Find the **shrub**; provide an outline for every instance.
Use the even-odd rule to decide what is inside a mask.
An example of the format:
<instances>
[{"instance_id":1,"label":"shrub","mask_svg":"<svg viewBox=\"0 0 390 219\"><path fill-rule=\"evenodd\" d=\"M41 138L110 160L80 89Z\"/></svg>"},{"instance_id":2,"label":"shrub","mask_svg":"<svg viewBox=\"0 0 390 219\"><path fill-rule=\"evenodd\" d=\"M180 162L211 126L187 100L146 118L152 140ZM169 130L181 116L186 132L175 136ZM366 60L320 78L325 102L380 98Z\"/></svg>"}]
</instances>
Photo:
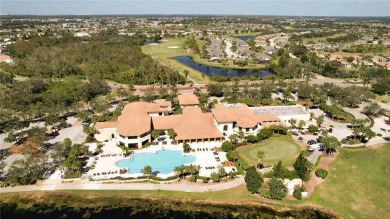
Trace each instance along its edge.
<instances>
[{"instance_id":1,"label":"shrub","mask_svg":"<svg viewBox=\"0 0 390 219\"><path fill-rule=\"evenodd\" d=\"M257 137L253 135L250 135L246 137L247 141L250 143L256 143L258 141Z\"/></svg>"},{"instance_id":2,"label":"shrub","mask_svg":"<svg viewBox=\"0 0 390 219\"><path fill-rule=\"evenodd\" d=\"M232 143L228 141L227 141L223 142L223 143L221 147L221 149L225 152L227 152L233 149Z\"/></svg>"},{"instance_id":3,"label":"shrub","mask_svg":"<svg viewBox=\"0 0 390 219\"><path fill-rule=\"evenodd\" d=\"M305 191L303 190L305 190L303 186L295 186L293 194L293 197L299 200L303 199L302 198L302 194L300 193Z\"/></svg>"},{"instance_id":4,"label":"shrub","mask_svg":"<svg viewBox=\"0 0 390 219\"><path fill-rule=\"evenodd\" d=\"M262 129L258 132L257 137L259 141L266 139L272 136L273 132L271 129L265 129L267 128L263 129Z\"/></svg>"},{"instance_id":5,"label":"shrub","mask_svg":"<svg viewBox=\"0 0 390 219\"><path fill-rule=\"evenodd\" d=\"M317 169L315 172L316 176L321 178L324 179L327 177L328 173L328 171L324 169Z\"/></svg>"},{"instance_id":6,"label":"shrub","mask_svg":"<svg viewBox=\"0 0 390 219\"><path fill-rule=\"evenodd\" d=\"M282 181L276 178L272 178L268 183L269 188L270 192L270 198L273 199L281 200L282 198L286 197L288 190L286 186L284 185Z\"/></svg>"},{"instance_id":7,"label":"shrub","mask_svg":"<svg viewBox=\"0 0 390 219\"><path fill-rule=\"evenodd\" d=\"M189 181L192 182L196 182L197 180L197 176L196 175L192 175L189 177Z\"/></svg>"},{"instance_id":8,"label":"shrub","mask_svg":"<svg viewBox=\"0 0 390 219\"><path fill-rule=\"evenodd\" d=\"M309 125L308 130L308 131L314 133L312 132L317 132L318 131L318 127L314 125Z\"/></svg>"},{"instance_id":9,"label":"shrub","mask_svg":"<svg viewBox=\"0 0 390 219\"><path fill-rule=\"evenodd\" d=\"M263 183L265 184L262 184L259 190L259 193L262 197L267 198L271 198L270 193L270 189L268 185L269 184Z\"/></svg>"}]
</instances>

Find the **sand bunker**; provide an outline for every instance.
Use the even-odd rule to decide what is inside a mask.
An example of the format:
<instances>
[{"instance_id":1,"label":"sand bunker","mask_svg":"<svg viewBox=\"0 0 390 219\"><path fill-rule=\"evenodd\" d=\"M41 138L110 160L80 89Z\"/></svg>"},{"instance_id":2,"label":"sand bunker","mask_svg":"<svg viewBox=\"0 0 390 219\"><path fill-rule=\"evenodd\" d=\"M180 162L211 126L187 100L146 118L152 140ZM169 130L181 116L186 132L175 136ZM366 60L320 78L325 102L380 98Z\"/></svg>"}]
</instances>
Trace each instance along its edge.
<instances>
[{"instance_id":1,"label":"sand bunker","mask_svg":"<svg viewBox=\"0 0 390 219\"><path fill-rule=\"evenodd\" d=\"M178 46L171 46L166 48L175 49L179 48L179 46Z\"/></svg>"}]
</instances>

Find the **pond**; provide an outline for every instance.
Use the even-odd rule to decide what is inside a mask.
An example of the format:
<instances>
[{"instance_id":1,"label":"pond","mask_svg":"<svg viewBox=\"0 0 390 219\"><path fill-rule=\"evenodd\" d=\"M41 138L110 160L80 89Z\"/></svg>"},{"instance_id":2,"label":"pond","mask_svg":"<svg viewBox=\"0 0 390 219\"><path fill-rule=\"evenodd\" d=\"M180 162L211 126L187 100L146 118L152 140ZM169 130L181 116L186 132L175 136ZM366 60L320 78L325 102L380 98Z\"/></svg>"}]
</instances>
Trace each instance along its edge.
<instances>
[{"instance_id":1,"label":"pond","mask_svg":"<svg viewBox=\"0 0 390 219\"><path fill-rule=\"evenodd\" d=\"M157 43L153 40L145 40L143 44L144 45L156 44Z\"/></svg>"},{"instance_id":2,"label":"pond","mask_svg":"<svg viewBox=\"0 0 390 219\"><path fill-rule=\"evenodd\" d=\"M212 74L225 76L225 72L227 71L227 76L246 76L257 75L261 77L269 75L273 75L271 74L273 73L268 70L254 69L241 69L223 68L210 66L201 64L194 61L191 57L185 56L178 56L171 59L176 60L178 60L177 61L209 76L212 76Z\"/></svg>"},{"instance_id":3,"label":"pond","mask_svg":"<svg viewBox=\"0 0 390 219\"><path fill-rule=\"evenodd\" d=\"M253 37L254 36L250 36L246 35L247 36L235 36L233 37L238 38L244 41L246 41Z\"/></svg>"}]
</instances>

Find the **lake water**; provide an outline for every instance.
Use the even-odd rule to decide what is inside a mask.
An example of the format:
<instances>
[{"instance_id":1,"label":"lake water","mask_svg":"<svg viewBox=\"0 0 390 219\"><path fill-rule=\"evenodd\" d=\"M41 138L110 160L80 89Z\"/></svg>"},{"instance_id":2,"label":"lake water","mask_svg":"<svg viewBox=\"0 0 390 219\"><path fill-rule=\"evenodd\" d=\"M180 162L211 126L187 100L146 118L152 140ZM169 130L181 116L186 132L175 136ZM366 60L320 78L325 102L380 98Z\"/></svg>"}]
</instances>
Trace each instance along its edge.
<instances>
[{"instance_id":1,"label":"lake water","mask_svg":"<svg viewBox=\"0 0 390 219\"><path fill-rule=\"evenodd\" d=\"M178 56L171 59L176 60L178 60L177 61L209 76L212 76L212 74L225 76L225 72L227 71L228 73L227 75L231 77L232 76L246 76L257 75L260 77L271 75L273 74L268 70L254 69L241 69L223 68L210 66L201 64L194 61L191 57L185 56Z\"/></svg>"},{"instance_id":2,"label":"lake water","mask_svg":"<svg viewBox=\"0 0 390 219\"><path fill-rule=\"evenodd\" d=\"M155 44L156 42L152 40L147 40L142 44L145 45Z\"/></svg>"},{"instance_id":3,"label":"lake water","mask_svg":"<svg viewBox=\"0 0 390 219\"><path fill-rule=\"evenodd\" d=\"M117 161L116 166L120 168L127 168L129 173L141 173L143 169L146 165L150 165L153 172L165 174L173 172L175 167L195 162L196 161L196 157L192 155L186 155L182 153L182 151L161 150L154 153L148 153L132 154L130 158Z\"/></svg>"},{"instance_id":4,"label":"lake water","mask_svg":"<svg viewBox=\"0 0 390 219\"><path fill-rule=\"evenodd\" d=\"M246 41L254 36L235 36L235 37L240 39Z\"/></svg>"}]
</instances>

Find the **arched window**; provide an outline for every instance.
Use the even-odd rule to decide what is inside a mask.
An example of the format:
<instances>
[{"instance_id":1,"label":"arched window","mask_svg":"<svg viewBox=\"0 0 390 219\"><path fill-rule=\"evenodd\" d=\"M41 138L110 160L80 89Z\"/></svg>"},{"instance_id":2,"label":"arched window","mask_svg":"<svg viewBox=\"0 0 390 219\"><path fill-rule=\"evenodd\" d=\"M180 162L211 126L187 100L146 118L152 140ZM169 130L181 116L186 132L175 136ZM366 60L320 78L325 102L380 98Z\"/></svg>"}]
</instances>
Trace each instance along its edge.
<instances>
[{"instance_id":1,"label":"arched window","mask_svg":"<svg viewBox=\"0 0 390 219\"><path fill-rule=\"evenodd\" d=\"M229 126L225 125L224 124L223 131L228 131L228 127Z\"/></svg>"}]
</instances>

